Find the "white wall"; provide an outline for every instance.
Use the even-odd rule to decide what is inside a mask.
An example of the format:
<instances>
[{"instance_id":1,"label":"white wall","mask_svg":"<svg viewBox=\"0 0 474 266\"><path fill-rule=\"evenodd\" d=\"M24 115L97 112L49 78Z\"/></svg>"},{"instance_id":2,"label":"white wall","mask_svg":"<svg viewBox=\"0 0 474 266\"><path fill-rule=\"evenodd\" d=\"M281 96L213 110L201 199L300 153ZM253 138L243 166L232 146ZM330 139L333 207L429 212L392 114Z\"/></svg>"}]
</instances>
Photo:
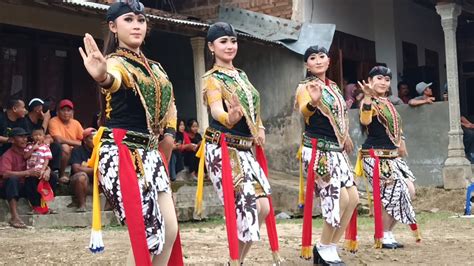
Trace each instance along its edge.
<instances>
[{"instance_id":1,"label":"white wall","mask_svg":"<svg viewBox=\"0 0 474 266\"><path fill-rule=\"evenodd\" d=\"M373 41L374 39L373 17L371 5L372 0L311 0L306 2L305 8L309 11L304 13L306 18L313 23L331 23L336 24L336 30L340 31Z\"/></svg>"}]
</instances>

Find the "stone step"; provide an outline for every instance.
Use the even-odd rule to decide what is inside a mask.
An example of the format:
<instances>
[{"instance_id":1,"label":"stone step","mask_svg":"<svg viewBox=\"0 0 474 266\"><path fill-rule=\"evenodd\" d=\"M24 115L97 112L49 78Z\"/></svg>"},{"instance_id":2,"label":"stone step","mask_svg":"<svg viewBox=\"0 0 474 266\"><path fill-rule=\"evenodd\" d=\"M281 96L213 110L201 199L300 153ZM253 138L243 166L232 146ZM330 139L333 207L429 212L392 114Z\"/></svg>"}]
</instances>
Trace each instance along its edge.
<instances>
[{"instance_id":1,"label":"stone step","mask_svg":"<svg viewBox=\"0 0 474 266\"><path fill-rule=\"evenodd\" d=\"M63 213L44 215L20 215L20 217L27 225L32 226L36 228L43 228L66 227L90 227L92 222L92 212L86 212L84 213ZM102 225L114 225L118 224L116 217L112 211L103 211L101 218Z\"/></svg>"}]
</instances>

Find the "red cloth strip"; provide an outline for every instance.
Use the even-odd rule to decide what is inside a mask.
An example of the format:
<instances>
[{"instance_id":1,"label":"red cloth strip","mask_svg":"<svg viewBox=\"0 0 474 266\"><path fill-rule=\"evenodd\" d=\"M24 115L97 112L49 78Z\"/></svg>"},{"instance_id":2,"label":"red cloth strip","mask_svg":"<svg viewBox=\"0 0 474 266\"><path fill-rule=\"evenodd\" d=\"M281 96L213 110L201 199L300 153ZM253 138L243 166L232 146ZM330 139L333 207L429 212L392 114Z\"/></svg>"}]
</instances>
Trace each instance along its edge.
<instances>
[{"instance_id":1,"label":"red cloth strip","mask_svg":"<svg viewBox=\"0 0 474 266\"><path fill-rule=\"evenodd\" d=\"M113 131L114 140L118 148L119 156L119 174L120 186L128 230L130 239L135 261L135 265L151 266L151 260L145 233L145 226L143 218L141 198L140 191L138 185L138 179L133 164L128 147L122 143L122 141L127 131L123 129L114 128Z\"/></svg>"},{"instance_id":2,"label":"red cloth strip","mask_svg":"<svg viewBox=\"0 0 474 266\"><path fill-rule=\"evenodd\" d=\"M310 163L307 172L308 172L307 179L306 191L303 222L302 239L302 247L308 247L312 246L312 215L314 192L314 187L315 177L314 168L317 150L317 139L311 138L312 146L312 150Z\"/></svg>"},{"instance_id":3,"label":"red cloth strip","mask_svg":"<svg viewBox=\"0 0 474 266\"><path fill-rule=\"evenodd\" d=\"M182 247L180 238L179 227L178 230L177 234L168 263L169 266L183 266L184 264L183 260Z\"/></svg>"},{"instance_id":4,"label":"red cloth strip","mask_svg":"<svg viewBox=\"0 0 474 266\"><path fill-rule=\"evenodd\" d=\"M271 250L276 253L279 249L278 236L276 228L276 222L272 203L272 199L270 195L268 195L269 207L270 209L265 221L266 221L267 232L269 239ZM266 157L263 149L260 145L256 145L256 159L259 164L268 178L268 167Z\"/></svg>"},{"instance_id":5,"label":"red cloth strip","mask_svg":"<svg viewBox=\"0 0 474 266\"><path fill-rule=\"evenodd\" d=\"M235 205L234 190L233 182L232 173L229 154L227 144L225 140L225 135L223 132L221 135L221 145L222 167L222 182L224 202L225 215L227 234L229 249L230 256L231 260L235 261L239 261L239 246L237 234L236 211Z\"/></svg>"},{"instance_id":6,"label":"red cloth strip","mask_svg":"<svg viewBox=\"0 0 474 266\"><path fill-rule=\"evenodd\" d=\"M353 212L351 219L345 233L345 238L346 240L357 241L357 214L358 216L357 210L357 206L356 208Z\"/></svg>"},{"instance_id":7,"label":"red cloth strip","mask_svg":"<svg viewBox=\"0 0 474 266\"><path fill-rule=\"evenodd\" d=\"M370 156L375 159L373 171L373 189L374 211L375 232L374 239L383 239L383 231L382 210L381 196L380 187L380 172L379 168L380 164L380 159L375 153L373 149L370 149Z\"/></svg>"}]
</instances>

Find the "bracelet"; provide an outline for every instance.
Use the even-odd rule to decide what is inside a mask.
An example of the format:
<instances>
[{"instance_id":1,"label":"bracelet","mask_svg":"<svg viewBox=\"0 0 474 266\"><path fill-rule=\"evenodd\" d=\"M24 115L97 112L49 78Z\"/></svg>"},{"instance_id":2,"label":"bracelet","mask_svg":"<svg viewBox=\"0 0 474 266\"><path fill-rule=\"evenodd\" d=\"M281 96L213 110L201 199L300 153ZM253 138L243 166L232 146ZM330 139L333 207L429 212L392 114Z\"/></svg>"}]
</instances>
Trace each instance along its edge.
<instances>
[{"instance_id":1,"label":"bracelet","mask_svg":"<svg viewBox=\"0 0 474 266\"><path fill-rule=\"evenodd\" d=\"M372 105L370 104L366 104L364 103L362 107L362 110L366 111L370 111L372 109Z\"/></svg>"},{"instance_id":2,"label":"bracelet","mask_svg":"<svg viewBox=\"0 0 474 266\"><path fill-rule=\"evenodd\" d=\"M406 137L405 136L401 136L401 138L404 142L406 139Z\"/></svg>"},{"instance_id":3,"label":"bracelet","mask_svg":"<svg viewBox=\"0 0 474 266\"><path fill-rule=\"evenodd\" d=\"M109 76L109 74L110 73L106 72L106 78L103 80L97 83L101 84L107 81L107 80Z\"/></svg>"},{"instance_id":4,"label":"bracelet","mask_svg":"<svg viewBox=\"0 0 474 266\"><path fill-rule=\"evenodd\" d=\"M313 106L311 103L311 101L309 101L306 106L306 107L310 112L314 112L316 110L316 106Z\"/></svg>"},{"instance_id":5,"label":"bracelet","mask_svg":"<svg viewBox=\"0 0 474 266\"><path fill-rule=\"evenodd\" d=\"M265 130L267 129L263 126L260 126L257 128Z\"/></svg>"}]
</instances>

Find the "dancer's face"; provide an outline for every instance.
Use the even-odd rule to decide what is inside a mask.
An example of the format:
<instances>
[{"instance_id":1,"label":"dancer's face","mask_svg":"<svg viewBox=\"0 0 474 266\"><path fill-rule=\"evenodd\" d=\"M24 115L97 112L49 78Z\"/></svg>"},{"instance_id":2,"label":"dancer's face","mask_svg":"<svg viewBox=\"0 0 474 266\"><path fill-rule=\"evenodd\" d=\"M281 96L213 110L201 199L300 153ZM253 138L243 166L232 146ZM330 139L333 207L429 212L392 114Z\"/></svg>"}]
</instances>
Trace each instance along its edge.
<instances>
[{"instance_id":1,"label":"dancer's face","mask_svg":"<svg viewBox=\"0 0 474 266\"><path fill-rule=\"evenodd\" d=\"M147 25L146 17L142 14L137 14L130 12L118 17L114 22L109 22L109 28L112 32L117 34L119 46L129 48L133 50L139 48L142 44L146 35Z\"/></svg>"},{"instance_id":2,"label":"dancer's face","mask_svg":"<svg viewBox=\"0 0 474 266\"><path fill-rule=\"evenodd\" d=\"M373 86L376 94L379 96L385 96L390 88L390 83L391 79L389 76L377 75L369 79L369 81L373 82Z\"/></svg>"},{"instance_id":3,"label":"dancer's face","mask_svg":"<svg viewBox=\"0 0 474 266\"><path fill-rule=\"evenodd\" d=\"M211 52L214 52L215 57L216 61L217 64L222 63L228 64L232 62L232 61L235 57L237 53L238 47L237 38L233 36L224 36L217 39L212 42L208 42L208 47Z\"/></svg>"},{"instance_id":4,"label":"dancer's face","mask_svg":"<svg viewBox=\"0 0 474 266\"><path fill-rule=\"evenodd\" d=\"M315 53L311 54L307 60L306 65L306 67L313 75L318 76L325 74L328 69L330 61L330 59L327 54L321 52L317 54Z\"/></svg>"}]
</instances>

